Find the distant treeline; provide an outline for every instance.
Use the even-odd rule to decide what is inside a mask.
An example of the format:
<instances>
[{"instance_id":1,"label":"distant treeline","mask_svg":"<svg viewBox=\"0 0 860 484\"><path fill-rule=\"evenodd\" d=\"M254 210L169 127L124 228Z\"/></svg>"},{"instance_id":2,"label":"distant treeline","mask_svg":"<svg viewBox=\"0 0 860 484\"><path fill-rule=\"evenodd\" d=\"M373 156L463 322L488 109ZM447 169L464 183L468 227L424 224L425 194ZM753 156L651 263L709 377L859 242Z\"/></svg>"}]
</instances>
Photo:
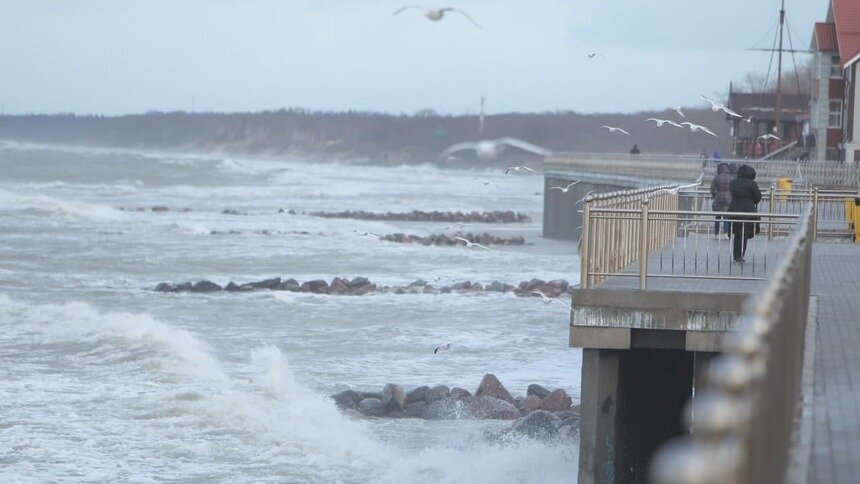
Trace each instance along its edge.
<instances>
[{"instance_id":1,"label":"distant treeline","mask_svg":"<svg viewBox=\"0 0 860 484\"><path fill-rule=\"evenodd\" d=\"M571 112L497 114L486 117L484 135L479 134L478 116L445 116L426 111L416 115L397 115L363 112L314 112L298 109L253 113L206 113L160 112L113 117L68 115L20 115L0 117L0 139L27 142L147 149L219 152L253 155L299 155L319 159L338 159L388 163L415 163L433 161L447 147L456 142L510 136L518 138L558 151L627 152L635 143L643 153L676 153L727 152L731 145L725 115L707 110L685 110L686 120L710 127L720 138L671 127L656 128L653 123L645 124L644 120L650 117L680 119L674 111L643 112L634 114L583 114ZM609 134L602 125L618 126L630 131L631 136Z\"/></svg>"}]
</instances>

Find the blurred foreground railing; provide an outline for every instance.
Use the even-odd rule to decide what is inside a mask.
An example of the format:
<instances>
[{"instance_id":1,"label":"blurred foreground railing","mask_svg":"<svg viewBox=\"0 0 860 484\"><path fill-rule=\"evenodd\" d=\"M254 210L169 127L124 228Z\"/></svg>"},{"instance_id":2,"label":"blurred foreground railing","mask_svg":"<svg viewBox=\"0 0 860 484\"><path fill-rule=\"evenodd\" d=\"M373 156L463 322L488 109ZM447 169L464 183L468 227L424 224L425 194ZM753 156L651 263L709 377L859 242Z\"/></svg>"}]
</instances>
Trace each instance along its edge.
<instances>
[{"instance_id":1,"label":"blurred foreground railing","mask_svg":"<svg viewBox=\"0 0 860 484\"><path fill-rule=\"evenodd\" d=\"M727 343L728 351L715 359L708 371L704 390L696 393L687 408L686 414L690 435L670 441L659 449L652 462L651 475L653 481L664 484L769 483L783 483L788 465L792 431L798 403L803 363L803 351L810 291L811 254L813 238L813 214L810 206L802 213L796 230L788 242L787 249L763 290L748 300L735 332Z\"/></svg>"}]
</instances>

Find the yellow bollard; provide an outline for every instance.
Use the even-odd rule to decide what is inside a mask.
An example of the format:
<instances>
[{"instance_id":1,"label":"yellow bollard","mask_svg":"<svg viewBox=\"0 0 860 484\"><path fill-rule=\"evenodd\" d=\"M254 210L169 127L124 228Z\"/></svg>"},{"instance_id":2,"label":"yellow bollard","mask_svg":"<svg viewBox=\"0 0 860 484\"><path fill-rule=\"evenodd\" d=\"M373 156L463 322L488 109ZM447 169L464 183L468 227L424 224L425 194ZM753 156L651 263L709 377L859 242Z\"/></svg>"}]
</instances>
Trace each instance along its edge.
<instances>
[{"instance_id":1,"label":"yellow bollard","mask_svg":"<svg viewBox=\"0 0 860 484\"><path fill-rule=\"evenodd\" d=\"M791 178L787 178L783 177L778 179L778 188L780 192L784 192L791 193L793 185L793 181ZM787 199L787 195L782 195L779 197L780 201L784 201Z\"/></svg>"}]
</instances>

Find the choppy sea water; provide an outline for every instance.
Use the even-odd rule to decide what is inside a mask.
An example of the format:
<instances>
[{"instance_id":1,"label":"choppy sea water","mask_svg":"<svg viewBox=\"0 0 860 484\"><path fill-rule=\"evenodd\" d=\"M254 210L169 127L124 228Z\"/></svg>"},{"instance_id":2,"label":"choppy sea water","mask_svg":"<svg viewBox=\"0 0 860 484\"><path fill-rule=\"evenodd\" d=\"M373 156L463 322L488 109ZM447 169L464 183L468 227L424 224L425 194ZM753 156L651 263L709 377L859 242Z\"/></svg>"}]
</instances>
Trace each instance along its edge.
<instances>
[{"instance_id":1,"label":"choppy sea water","mask_svg":"<svg viewBox=\"0 0 860 484\"><path fill-rule=\"evenodd\" d=\"M493 372L517 395L531 383L564 388L578 401L581 352L567 347L567 313L564 306L501 294L379 295L345 297L273 292L162 295L151 290L156 283L208 279L222 284L282 276L306 279L363 276L384 284L405 284L417 279L516 283L533 278L577 280L579 265L574 246L540 239L542 176L505 176L500 172L441 170L429 166L384 168L342 164L312 164L297 160L257 160L211 155L179 155L0 143L0 482L162 482L166 481L389 482L570 482L576 478L577 446L526 441L499 443L484 437L510 422L481 421L355 420L341 414L327 396L345 388L377 390L390 381L406 387L442 383L474 390L484 373ZM444 224L320 219L300 212L350 210L380 211L441 210L515 210L531 214L534 223L467 227L466 231L524 235L531 245L486 251L389 243L355 235L354 230L425 235L442 231ZM437 356L431 350L441 343L452 343L452 349ZM165 205L169 212L127 210ZM248 215L224 215L229 208ZM300 214L276 213L281 208Z\"/></svg>"}]
</instances>

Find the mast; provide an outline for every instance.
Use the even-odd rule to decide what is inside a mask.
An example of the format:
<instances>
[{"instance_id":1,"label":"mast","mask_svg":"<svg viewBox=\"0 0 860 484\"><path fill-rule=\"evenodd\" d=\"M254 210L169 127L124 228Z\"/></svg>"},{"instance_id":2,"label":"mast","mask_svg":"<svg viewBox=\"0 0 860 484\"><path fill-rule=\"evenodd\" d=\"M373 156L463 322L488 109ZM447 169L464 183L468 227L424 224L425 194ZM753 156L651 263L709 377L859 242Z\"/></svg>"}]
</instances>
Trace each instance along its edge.
<instances>
[{"instance_id":1,"label":"mast","mask_svg":"<svg viewBox=\"0 0 860 484\"><path fill-rule=\"evenodd\" d=\"M484 114L485 100L484 96L482 96L480 102L479 126L479 134L483 136L484 130Z\"/></svg>"},{"instance_id":2,"label":"mast","mask_svg":"<svg viewBox=\"0 0 860 484\"><path fill-rule=\"evenodd\" d=\"M777 86L776 90L775 123L774 132L778 137L782 137L781 129L781 113L782 105L781 92L782 70L783 38L783 33L785 17L785 10L784 5L785 1L781 0L781 8L779 14L779 36L778 59Z\"/></svg>"}]
</instances>

